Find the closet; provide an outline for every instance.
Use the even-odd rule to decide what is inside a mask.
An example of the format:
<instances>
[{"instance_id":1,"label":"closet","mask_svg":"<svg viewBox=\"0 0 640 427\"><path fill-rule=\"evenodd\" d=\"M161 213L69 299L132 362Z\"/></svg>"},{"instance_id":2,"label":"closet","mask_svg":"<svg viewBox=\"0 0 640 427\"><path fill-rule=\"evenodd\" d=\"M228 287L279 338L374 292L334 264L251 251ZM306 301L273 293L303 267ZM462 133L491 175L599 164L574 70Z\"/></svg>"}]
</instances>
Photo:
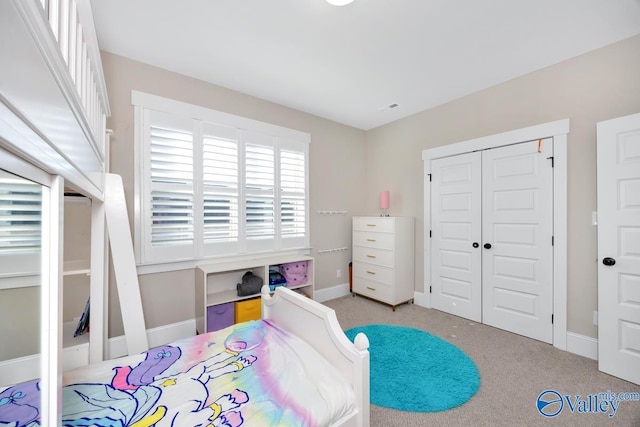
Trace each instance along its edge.
<instances>
[{"instance_id":1,"label":"closet","mask_svg":"<svg viewBox=\"0 0 640 427\"><path fill-rule=\"evenodd\" d=\"M554 138L542 133L545 137L528 140L498 138L493 143L490 139L454 144L448 148L442 147L424 152L425 170L425 291L428 295L428 306L468 319L550 343L554 341Z\"/></svg>"}]
</instances>

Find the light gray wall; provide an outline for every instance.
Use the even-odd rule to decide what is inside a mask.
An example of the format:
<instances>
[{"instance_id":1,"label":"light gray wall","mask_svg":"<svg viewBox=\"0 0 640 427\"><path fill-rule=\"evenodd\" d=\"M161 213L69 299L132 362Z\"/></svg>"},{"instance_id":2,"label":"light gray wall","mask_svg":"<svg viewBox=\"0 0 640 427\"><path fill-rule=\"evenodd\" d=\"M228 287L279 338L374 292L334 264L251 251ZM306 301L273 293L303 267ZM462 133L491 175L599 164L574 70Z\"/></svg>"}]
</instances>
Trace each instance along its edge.
<instances>
[{"instance_id":1,"label":"light gray wall","mask_svg":"<svg viewBox=\"0 0 640 427\"><path fill-rule=\"evenodd\" d=\"M112 172L122 175L131 218L133 195L133 109L130 103L130 92L134 89L308 132L312 135L310 175L312 252L316 257L316 282L319 289L348 282L346 271L351 251L324 255L314 254L319 249L350 246L351 216L377 214L378 192L385 189L391 190L391 214L414 216L416 220L416 290L422 292L424 283L423 260L423 175L421 155L425 149L565 118L572 120L568 144L568 211L569 215L568 278L568 330L580 334L596 338L598 329L592 324L593 311L597 309L596 229L591 224L591 212L596 210L595 123L640 111L640 37L634 37L367 132L348 127L275 104L108 53L102 53L112 114L107 126L114 131L111 148ZM147 328L193 318L193 270L140 277ZM110 336L120 335L122 328L117 300L112 290L110 313ZM348 210L346 216L324 216L315 214L317 210ZM343 278L336 278L336 269L342 269Z\"/></svg>"},{"instance_id":2,"label":"light gray wall","mask_svg":"<svg viewBox=\"0 0 640 427\"><path fill-rule=\"evenodd\" d=\"M569 118L571 128L568 141L568 331L597 338L597 327L593 325L593 311L597 309L597 255L596 228L591 225L591 212L596 210L596 122L640 112L640 36L632 38L535 72L376 129L367 133L367 208L372 211L377 208L378 191L385 188L391 190L391 213L395 215L408 215L416 217L419 232L416 240L416 290L422 292L424 283L423 258L423 174L421 154L425 149L561 119Z\"/></svg>"},{"instance_id":3,"label":"light gray wall","mask_svg":"<svg viewBox=\"0 0 640 427\"><path fill-rule=\"evenodd\" d=\"M103 52L102 59L112 115L106 125L114 131L111 141L111 172L122 175L130 218L133 218L134 172L134 122L131 91L137 90L306 132L311 133L310 160L310 217L312 254L316 260L315 268L316 288L320 289L348 282L348 266L351 256L351 251L317 255L316 250L351 246L351 216L363 214L365 191L368 187L365 181L365 132L263 100L108 53ZM146 275L140 277L141 293L147 328L194 318L194 270ZM120 310L113 280L110 295L110 337L123 334ZM347 215L318 215L317 210L347 210ZM342 270L342 278L335 277L338 269Z\"/></svg>"}]
</instances>

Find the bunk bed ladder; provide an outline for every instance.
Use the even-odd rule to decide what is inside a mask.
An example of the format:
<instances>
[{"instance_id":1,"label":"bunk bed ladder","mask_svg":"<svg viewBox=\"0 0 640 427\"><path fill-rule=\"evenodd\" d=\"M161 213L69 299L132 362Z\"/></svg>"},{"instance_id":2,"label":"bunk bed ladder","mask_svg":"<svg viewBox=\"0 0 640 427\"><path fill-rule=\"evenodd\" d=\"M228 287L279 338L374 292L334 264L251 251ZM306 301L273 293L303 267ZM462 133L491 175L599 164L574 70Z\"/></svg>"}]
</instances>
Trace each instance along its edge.
<instances>
[{"instance_id":1,"label":"bunk bed ladder","mask_svg":"<svg viewBox=\"0 0 640 427\"><path fill-rule=\"evenodd\" d=\"M104 209L115 275L127 347L127 351L129 355L140 353L149 349L143 312L131 234L129 225L122 179L119 175L106 173L104 186L105 194Z\"/></svg>"}]
</instances>

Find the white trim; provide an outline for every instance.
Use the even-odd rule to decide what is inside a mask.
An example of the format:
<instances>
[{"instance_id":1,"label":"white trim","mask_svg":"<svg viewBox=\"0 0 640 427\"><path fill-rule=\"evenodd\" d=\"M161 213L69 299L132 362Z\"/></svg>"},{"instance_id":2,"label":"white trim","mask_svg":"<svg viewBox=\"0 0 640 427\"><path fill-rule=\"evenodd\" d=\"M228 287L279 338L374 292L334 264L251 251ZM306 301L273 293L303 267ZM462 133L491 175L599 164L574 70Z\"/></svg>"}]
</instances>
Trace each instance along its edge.
<instances>
[{"instance_id":1,"label":"white trim","mask_svg":"<svg viewBox=\"0 0 640 427\"><path fill-rule=\"evenodd\" d=\"M566 351L585 357L595 360L598 360L598 340L591 337L578 334L571 332L567 332L566 337Z\"/></svg>"},{"instance_id":2,"label":"white trim","mask_svg":"<svg viewBox=\"0 0 640 427\"><path fill-rule=\"evenodd\" d=\"M570 122L568 118L533 126L469 140L425 150L421 153L424 163L424 245L424 288L425 292L430 285L429 269L430 249L428 231L431 227L430 207L431 191L428 177L431 172L430 164L431 160L460 154L544 138L553 138L554 144L554 180L553 184L554 200L554 288L553 292L554 298L553 309L554 313L553 336L553 346L566 351L567 345L567 135L570 130ZM425 293L419 305L431 308L431 297L429 293Z\"/></svg>"},{"instance_id":3,"label":"white trim","mask_svg":"<svg viewBox=\"0 0 640 427\"><path fill-rule=\"evenodd\" d=\"M196 323L195 319L188 320L148 329L146 332L150 348L160 346L184 338L195 335L196 331ZM118 358L127 355L127 347L125 335L119 336L108 339L108 359Z\"/></svg>"},{"instance_id":4,"label":"white trim","mask_svg":"<svg viewBox=\"0 0 640 427\"><path fill-rule=\"evenodd\" d=\"M350 294L349 288L349 284L345 283L326 288L320 289L314 289L314 300L319 302L323 302L342 297L346 296Z\"/></svg>"},{"instance_id":5,"label":"white trim","mask_svg":"<svg viewBox=\"0 0 640 427\"><path fill-rule=\"evenodd\" d=\"M41 377L40 372L40 355L29 355L22 357L16 358L4 361L0 361L0 378L3 380L0 383L0 389L4 386L18 383Z\"/></svg>"},{"instance_id":6,"label":"white trim","mask_svg":"<svg viewBox=\"0 0 640 427\"><path fill-rule=\"evenodd\" d=\"M311 251L310 247L276 252L270 251L251 253L247 253L230 256L224 255L202 258L186 261L168 262L164 263L141 265L136 266L138 275L144 275L193 269L200 265L215 263L226 262L230 263L247 260L266 259L272 257L286 257L290 255L308 255Z\"/></svg>"},{"instance_id":7,"label":"white trim","mask_svg":"<svg viewBox=\"0 0 640 427\"><path fill-rule=\"evenodd\" d=\"M555 135L553 144L554 168L553 188L554 194L553 232L554 236L553 280L554 284L553 293L553 311L554 315L553 332L553 346L562 350L567 350L567 313L568 309L567 290L567 247L568 243L567 228L568 211L567 207L568 199L567 190L568 186L567 177L567 134Z\"/></svg>"},{"instance_id":8,"label":"white trim","mask_svg":"<svg viewBox=\"0 0 640 427\"><path fill-rule=\"evenodd\" d=\"M427 294L422 292L416 292L418 291L414 292L414 304L421 307L427 308L431 308L429 304L430 304L429 298Z\"/></svg>"},{"instance_id":9,"label":"white trim","mask_svg":"<svg viewBox=\"0 0 640 427\"><path fill-rule=\"evenodd\" d=\"M264 133L286 139L292 139L296 141L310 143L311 137L310 133L295 130L272 124L203 107L138 91L132 90L131 98L131 102L134 107L140 106L146 109L151 109L177 115L184 116L194 119L221 124L225 126L230 126L237 127L242 129Z\"/></svg>"},{"instance_id":10,"label":"white trim","mask_svg":"<svg viewBox=\"0 0 640 427\"><path fill-rule=\"evenodd\" d=\"M13 277L0 277L0 290L14 289L21 288L36 287L40 286L40 278L39 274L29 274ZM37 254L38 259L41 254Z\"/></svg>"},{"instance_id":11,"label":"white trim","mask_svg":"<svg viewBox=\"0 0 640 427\"><path fill-rule=\"evenodd\" d=\"M0 376L5 384L0 384L0 386L16 383L39 377L40 355L36 354L12 359L5 361L0 361ZM195 335L195 318L184 321L148 329L147 335L151 348ZM63 371L67 371L78 367L87 365L89 361L89 343L84 343L63 348ZM108 360L128 355L125 335L108 339Z\"/></svg>"},{"instance_id":12,"label":"white trim","mask_svg":"<svg viewBox=\"0 0 640 427\"><path fill-rule=\"evenodd\" d=\"M570 127L569 118L500 133L433 148L422 151L422 160L430 160L459 154L469 152L483 150L516 143L568 134Z\"/></svg>"}]
</instances>

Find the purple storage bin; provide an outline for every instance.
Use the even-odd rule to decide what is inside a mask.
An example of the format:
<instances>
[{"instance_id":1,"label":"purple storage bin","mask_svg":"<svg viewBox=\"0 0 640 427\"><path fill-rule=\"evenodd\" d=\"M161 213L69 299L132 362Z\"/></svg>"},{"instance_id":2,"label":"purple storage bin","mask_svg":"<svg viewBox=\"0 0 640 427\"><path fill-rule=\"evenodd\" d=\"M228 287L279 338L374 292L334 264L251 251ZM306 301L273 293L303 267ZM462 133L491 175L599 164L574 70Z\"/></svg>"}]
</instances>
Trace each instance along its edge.
<instances>
[{"instance_id":1,"label":"purple storage bin","mask_svg":"<svg viewBox=\"0 0 640 427\"><path fill-rule=\"evenodd\" d=\"M234 302L230 302L228 303L220 304L207 307L207 326L206 331L209 332L216 331L225 328L234 324L235 306Z\"/></svg>"},{"instance_id":2,"label":"purple storage bin","mask_svg":"<svg viewBox=\"0 0 640 427\"><path fill-rule=\"evenodd\" d=\"M300 261L298 262L286 263L279 266L279 271L285 278L288 286L294 286L306 284L308 278L307 275L308 261Z\"/></svg>"}]
</instances>

